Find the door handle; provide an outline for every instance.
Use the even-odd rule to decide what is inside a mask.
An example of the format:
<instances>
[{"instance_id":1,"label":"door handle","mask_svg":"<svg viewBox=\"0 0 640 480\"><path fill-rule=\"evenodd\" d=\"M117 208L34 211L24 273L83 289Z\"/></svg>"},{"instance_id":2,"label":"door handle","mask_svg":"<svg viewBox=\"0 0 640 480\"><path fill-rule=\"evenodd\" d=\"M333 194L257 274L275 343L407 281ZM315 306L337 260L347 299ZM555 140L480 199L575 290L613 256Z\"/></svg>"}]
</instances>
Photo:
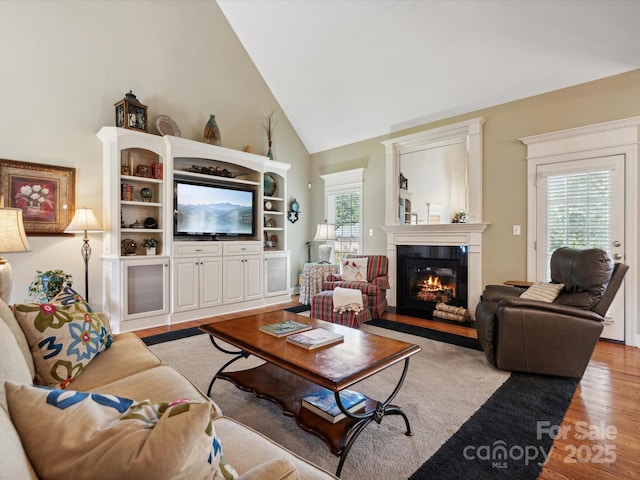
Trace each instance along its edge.
<instances>
[{"instance_id":1,"label":"door handle","mask_svg":"<svg viewBox=\"0 0 640 480\"><path fill-rule=\"evenodd\" d=\"M622 259L622 255L617 253L613 255L614 259L616 260L620 260Z\"/></svg>"},{"instance_id":2,"label":"door handle","mask_svg":"<svg viewBox=\"0 0 640 480\"><path fill-rule=\"evenodd\" d=\"M614 247L620 247L621 245L622 244L618 241L613 241L612 244Z\"/></svg>"}]
</instances>

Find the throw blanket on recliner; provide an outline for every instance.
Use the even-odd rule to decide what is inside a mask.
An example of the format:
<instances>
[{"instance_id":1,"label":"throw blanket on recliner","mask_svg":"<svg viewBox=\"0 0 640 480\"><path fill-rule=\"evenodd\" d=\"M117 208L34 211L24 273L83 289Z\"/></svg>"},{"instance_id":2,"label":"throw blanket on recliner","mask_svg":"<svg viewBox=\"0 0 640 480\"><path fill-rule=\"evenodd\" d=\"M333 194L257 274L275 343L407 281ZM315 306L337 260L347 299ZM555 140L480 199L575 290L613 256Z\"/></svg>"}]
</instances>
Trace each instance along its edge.
<instances>
[{"instance_id":1,"label":"throw blanket on recliner","mask_svg":"<svg viewBox=\"0 0 640 480\"><path fill-rule=\"evenodd\" d=\"M333 294L333 311L339 313L343 313L346 311L353 311L357 313L363 310L362 294L361 290L337 287L336 287Z\"/></svg>"}]
</instances>

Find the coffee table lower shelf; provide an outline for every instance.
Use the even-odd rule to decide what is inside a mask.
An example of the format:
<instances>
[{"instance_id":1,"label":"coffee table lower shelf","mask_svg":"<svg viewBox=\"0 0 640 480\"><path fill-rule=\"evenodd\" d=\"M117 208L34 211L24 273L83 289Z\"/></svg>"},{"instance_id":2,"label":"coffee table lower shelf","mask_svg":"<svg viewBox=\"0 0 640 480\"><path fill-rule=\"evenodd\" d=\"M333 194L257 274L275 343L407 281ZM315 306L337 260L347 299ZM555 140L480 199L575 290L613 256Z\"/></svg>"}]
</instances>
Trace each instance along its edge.
<instances>
[{"instance_id":1,"label":"coffee table lower shelf","mask_svg":"<svg viewBox=\"0 0 640 480\"><path fill-rule=\"evenodd\" d=\"M355 427L364 420L346 418L334 424L315 414L301 405L301 399L317 391L321 387L268 362L260 366L248 370L218 373L217 378L229 381L242 390L253 393L259 398L267 399L277 404L282 410L284 415L293 416L298 426L322 439L334 455L341 456L352 434L358 431ZM366 411L376 410L377 401L367 398L365 407Z\"/></svg>"}]
</instances>

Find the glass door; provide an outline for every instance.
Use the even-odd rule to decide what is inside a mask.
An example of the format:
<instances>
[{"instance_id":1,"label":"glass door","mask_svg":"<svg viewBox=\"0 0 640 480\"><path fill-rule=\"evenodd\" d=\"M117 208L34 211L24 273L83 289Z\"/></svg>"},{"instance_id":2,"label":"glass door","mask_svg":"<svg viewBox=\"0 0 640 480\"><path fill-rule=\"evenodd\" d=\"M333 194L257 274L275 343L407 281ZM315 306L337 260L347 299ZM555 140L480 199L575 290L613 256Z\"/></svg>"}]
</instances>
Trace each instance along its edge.
<instances>
[{"instance_id":1,"label":"glass door","mask_svg":"<svg viewBox=\"0 0 640 480\"><path fill-rule=\"evenodd\" d=\"M169 309L167 300L168 296L168 259L157 259L147 260L140 259L122 262L123 286L124 290L122 298L124 299L123 316L124 321L168 313Z\"/></svg>"}]
</instances>

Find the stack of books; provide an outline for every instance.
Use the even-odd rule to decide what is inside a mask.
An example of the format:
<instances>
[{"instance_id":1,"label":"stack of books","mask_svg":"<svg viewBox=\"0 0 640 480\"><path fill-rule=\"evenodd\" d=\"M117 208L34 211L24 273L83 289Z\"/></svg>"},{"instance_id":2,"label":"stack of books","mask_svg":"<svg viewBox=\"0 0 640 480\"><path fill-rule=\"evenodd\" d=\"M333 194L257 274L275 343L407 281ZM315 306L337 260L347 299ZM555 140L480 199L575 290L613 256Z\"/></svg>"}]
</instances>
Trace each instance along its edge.
<instances>
[{"instance_id":1,"label":"stack of books","mask_svg":"<svg viewBox=\"0 0 640 480\"><path fill-rule=\"evenodd\" d=\"M334 424L347 417L339 408L336 402L334 392L327 389L322 388L310 395L302 398L302 407L311 411L328 421ZM340 394L341 403L347 411L354 413L364 408L366 399L365 396L357 392L349 390L342 390Z\"/></svg>"},{"instance_id":2,"label":"stack of books","mask_svg":"<svg viewBox=\"0 0 640 480\"><path fill-rule=\"evenodd\" d=\"M133 184L124 183L122 184L121 185L121 200L126 201L132 201L133 197Z\"/></svg>"},{"instance_id":3,"label":"stack of books","mask_svg":"<svg viewBox=\"0 0 640 480\"><path fill-rule=\"evenodd\" d=\"M157 162L153 162L152 165L152 174L153 178L159 179L163 179L164 164Z\"/></svg>"},{"instance_id":4,"label":"stack of books","mask_svg":"<svg viewBox=\"0 0 640 480\"><path fill-rule=\"evenodd\" d=\"M342 341L344 339L343 335L339 334L321 328L317 328L302 333L298 333L287 337L287 341L293 344L301 347L310 350Z\"/></svg>"},{"instance_id":5,"label":"stack of books","mask_svg":"<svg viewBox=\"0 0 640 480\"><path fill-rule=\"evenodd\" d=\"M260 326L260 330L265 333L278 337L280 337L299 332L310 330L312 328L310 325L298 322L291 320Z\"/></svg>"}]
</instances>

